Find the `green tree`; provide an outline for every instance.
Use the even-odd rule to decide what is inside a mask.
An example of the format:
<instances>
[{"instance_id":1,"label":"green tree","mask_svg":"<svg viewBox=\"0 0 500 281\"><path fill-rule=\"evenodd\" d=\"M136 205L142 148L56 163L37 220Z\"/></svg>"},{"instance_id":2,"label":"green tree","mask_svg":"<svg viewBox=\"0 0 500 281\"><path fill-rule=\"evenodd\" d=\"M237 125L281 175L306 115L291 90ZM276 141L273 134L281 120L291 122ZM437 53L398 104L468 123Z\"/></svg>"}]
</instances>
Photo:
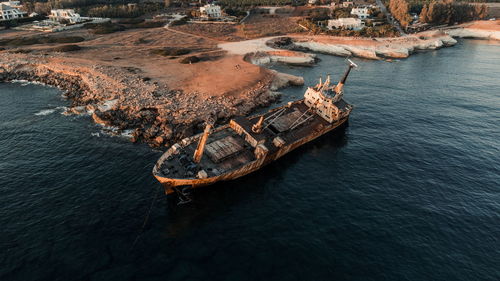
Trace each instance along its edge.
<instances>
[{"instance_id":1,"label":"green tree","mask_svg":"<svg viewBox=\"0 0 500 281\"><path fill-rule=\"evenodd\" d=\"M389 5L389 9L394 18L397 19L402 26L408 26L411 22L411 17L409 13L409 5L407 1L405 0L390 0Z\"/></svg>"}]
</instances>

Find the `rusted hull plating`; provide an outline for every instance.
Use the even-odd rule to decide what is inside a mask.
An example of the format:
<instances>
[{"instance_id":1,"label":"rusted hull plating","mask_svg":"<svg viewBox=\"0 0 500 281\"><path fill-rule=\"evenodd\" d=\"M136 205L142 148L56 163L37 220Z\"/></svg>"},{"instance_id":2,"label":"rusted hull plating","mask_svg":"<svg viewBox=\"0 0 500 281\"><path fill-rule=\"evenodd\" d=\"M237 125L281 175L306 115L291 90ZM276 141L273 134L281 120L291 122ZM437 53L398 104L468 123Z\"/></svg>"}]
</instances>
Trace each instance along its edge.
<instances>
[{"instance_id":1,"label":"rusted hull plating","mask_svg":"<svg viewBox=\"0 0 500 281\"><path fill-rule=\"evenodd\" d=\"M309 135L281 148L275 152L271 153L260 159L257 159L245 165L238 169L217 176L200 179L174 179L160 176L154 171L153 173L156 178L164 187L166 195L175 192L174 187L185 187L194 188L213 184L220 181L224 181L233 180L241 177L253 172L274 161L291 151L343 125L348 120L348 116L328 126L323 129L310 134ZM162 164L160 163L156 165Z\"/></svg>"}]
</instances>

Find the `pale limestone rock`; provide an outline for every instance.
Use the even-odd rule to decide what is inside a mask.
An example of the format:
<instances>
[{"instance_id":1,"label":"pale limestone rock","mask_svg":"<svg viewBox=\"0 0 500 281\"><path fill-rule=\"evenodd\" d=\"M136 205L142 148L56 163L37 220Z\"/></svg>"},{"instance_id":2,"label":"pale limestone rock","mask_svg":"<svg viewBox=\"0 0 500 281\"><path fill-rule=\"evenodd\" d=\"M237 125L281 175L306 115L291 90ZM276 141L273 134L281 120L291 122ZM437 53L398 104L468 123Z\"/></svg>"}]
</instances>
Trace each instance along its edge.
<instances>
[{"instance_id":1,"label":"pale limestone rock","mask_svg":"<svg viewBox=\"0 0 500 281\"><path fill-rule=\"evenodd\" d=\"M447 34L454 37L466 38L487 39L496 40L500 40L500 31L493 31L476 29L468 28L458 28L456 29L451 29L446 31Z\"/></svg>"},{"instance_id":2,"label":"pale limestone rock","mask_svg":"<svg viewBox=\"0 0 500 281\"><path fill-rule=\"evenodd\" d=\"M295 86L299 86L304 85L304 78L302 77L284 73L282 73L272 70L275 75L275 76L271 85L270 89L271 91L275 91L281 88L291 85Z\"/></svg>"},{"instance_id":3,"label":"pale limestone rock","mask_svg":"<svg viewBox=\"0 0 500 281\"><path fill-rule=\"evenodd\" d=\"M327 44L315 42L309 42L311 41L307 42L295 42L294 44L297 46L305 48L314 52L329 54L339 56L349 56L353 54L348 50L347 50L342 46Z\"/></svg>"}]
</instances>

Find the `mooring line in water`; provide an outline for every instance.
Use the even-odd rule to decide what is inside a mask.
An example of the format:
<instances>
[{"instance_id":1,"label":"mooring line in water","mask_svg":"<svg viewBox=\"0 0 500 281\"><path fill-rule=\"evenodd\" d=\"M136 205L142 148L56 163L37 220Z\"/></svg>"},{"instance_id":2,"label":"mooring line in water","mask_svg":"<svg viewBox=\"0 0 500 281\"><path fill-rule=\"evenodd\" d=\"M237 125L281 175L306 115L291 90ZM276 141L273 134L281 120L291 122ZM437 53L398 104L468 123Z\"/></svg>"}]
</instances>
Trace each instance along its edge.
<instances>
[{"instance_id":1,"label":"mooring line in water","mask_svg":"<svg viewBox=\"0 0 500 281\"><path fill-rule=\"evenodd\" d=\"M143 232L148 221L153 207L155 203L159 193L161 185L158 185L158 187L155 192L151 204L147 213L146 214L144 221L140 230L130 249L130 251L133 250L133 249L138 241Z\"/></svg>"}]
</instances>

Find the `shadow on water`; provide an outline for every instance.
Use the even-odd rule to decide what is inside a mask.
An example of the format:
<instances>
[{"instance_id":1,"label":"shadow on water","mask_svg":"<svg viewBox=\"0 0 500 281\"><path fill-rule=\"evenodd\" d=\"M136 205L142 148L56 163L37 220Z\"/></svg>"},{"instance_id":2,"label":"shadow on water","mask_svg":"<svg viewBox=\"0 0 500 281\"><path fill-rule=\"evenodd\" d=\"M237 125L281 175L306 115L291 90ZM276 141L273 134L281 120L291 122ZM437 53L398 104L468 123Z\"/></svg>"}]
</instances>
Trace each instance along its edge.
<instances>
[{"instance_id":1,"label":"shadow on water","mask_svg":"<svg viewBox=\"0 0 500 281\"><path fill-rule=\"evenodd\" d=\"M276 181L279 182L285 180L285 172L302 159L304 154L310 153L316 150L321 150L327 148L331 148L335 151L339 150L347 144L348 140L347 130L349 125L346 123L337 129L314 140L304 145L285 155L276 161L250 174L232 181L220 182L214 185L196 188L191 193L192 202L184 205L178 205L179 199L174 195L166 197L166 209L169 214L167 223L168 233L181 233L183 228L189 228L190 224L194 224L208 216L212 216L244 201L262 196L266 196L268 188L273 188Z\"/></svg>"}]
</instances>

